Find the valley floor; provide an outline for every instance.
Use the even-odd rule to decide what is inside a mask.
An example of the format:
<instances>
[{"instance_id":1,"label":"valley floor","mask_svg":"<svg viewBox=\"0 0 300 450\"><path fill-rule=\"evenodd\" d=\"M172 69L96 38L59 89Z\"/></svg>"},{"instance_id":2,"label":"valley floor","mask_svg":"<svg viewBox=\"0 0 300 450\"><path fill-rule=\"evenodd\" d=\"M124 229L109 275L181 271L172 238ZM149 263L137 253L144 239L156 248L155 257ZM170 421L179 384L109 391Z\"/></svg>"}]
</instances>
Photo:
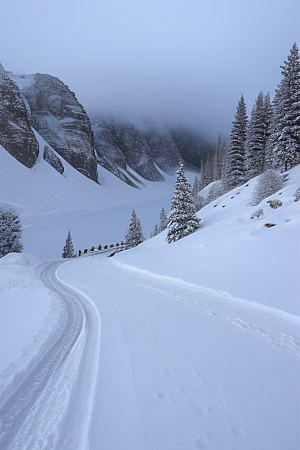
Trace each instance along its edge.
<instances>
[{"instance_id":1,"label":"valley floor","mask_svg":"<svg viewBox=\"0 0 300 450\"><path fill-rule=\"evenodd\" d=\"M54 277L56 266L52 263L47 266L47 289L62 297L61 314L66 318L61 322L61 333L52 336L52 350L60 340L65 340L68 320L74 315L73 307L66 313L72 301L78 301L77 311L87 308L89 312L81 318L78 334L55 373L38 388L37 404L44 404L47 412L39 417L37 430L23 427L24 432L29 431L30 441L13 441L13 431L2 449L46 449L49 442L53 442L51 449L82 449L82 443L91 450L163 450L216 449L297 450L300 445L298 426L300 417L300 388L299 384L300 364L299 318L267 308L259 310L246 302L232 299L223 294L178 280L133 270L103 254L73 260L59 266ZM25 395L21 385L18 398L15 391L2 406L1 416L14 419L13 409ZM63 371L68 382L62 392L56 382ZM69 431L77 429L76 439L68 440ZM93 338L93 345L86 340L86 327ZM27 393L33 377L30 373L27 378ZM26 407L22 418L28 420L26 413ZM89 430L86 422L90 417ZM48 425L43 427L42 420Z\"/></svg>"}]
</instances>

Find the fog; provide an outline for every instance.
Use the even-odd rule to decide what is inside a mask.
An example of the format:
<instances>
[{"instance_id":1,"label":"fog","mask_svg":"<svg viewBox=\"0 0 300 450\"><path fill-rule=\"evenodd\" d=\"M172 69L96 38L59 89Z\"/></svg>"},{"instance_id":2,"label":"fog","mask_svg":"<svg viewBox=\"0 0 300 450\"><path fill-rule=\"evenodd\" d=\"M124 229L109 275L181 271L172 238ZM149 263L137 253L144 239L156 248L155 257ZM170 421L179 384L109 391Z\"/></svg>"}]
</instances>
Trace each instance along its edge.
<instances>
[{"instance_id":1,"label":"fog","mask_svg":"<svg viewBox=\"0 0 300 450\"><path fill-rule=\"evenodd\" d=\"M300 22L300 0L181 0L155 0L149 1L115 0L0 0L0 61L7 70L20 73L47 73L59 77L76 95L88 112L117 112L127 116L152 116L160 120L176 121L198 127L216 141L219 130L225 137L230 134L231 125L238 101L243 93L250 114L253 103L260 90L272 95L281 78L280 68L295 41L299 44Z\"/></svg>"}]
</instances>

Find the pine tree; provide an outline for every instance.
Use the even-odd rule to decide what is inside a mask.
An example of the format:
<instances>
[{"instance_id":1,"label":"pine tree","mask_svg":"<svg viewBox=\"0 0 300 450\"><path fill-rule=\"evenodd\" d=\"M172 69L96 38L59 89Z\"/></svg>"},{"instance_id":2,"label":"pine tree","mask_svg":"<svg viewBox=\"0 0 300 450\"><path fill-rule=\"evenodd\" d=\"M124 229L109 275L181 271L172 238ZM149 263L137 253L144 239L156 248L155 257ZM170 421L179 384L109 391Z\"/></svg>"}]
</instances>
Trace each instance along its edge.
<instances>
[{"instance_id":1,"label":"pine tree","mask_svg":"<svg viewBox=\"0 0 300 450\"><path fill-rule=\"evenodd\" d=\"M222 142L222 138L220 133L219 133L217 142L216 146L214 166L214 179L216 180L220 180L222 175L222 163L223 157L224 143Z\"/></svg>"},{"instance_id":2,"label":"pine tree","mask_svg":"<svg viewBox=\"0 0 300 450\"><path fill-rule=\"evenodd\" d=\"M175 190L171 205L171 212L169 218L168 225L167 242L170 243L174 242L192 233L198 229L200 225L200 221L196 216L191 186L187 181L184 172L183 164L181 163L178 171L177 172L177 179L174 186Z\"/></svg>"},{"instance_id":3,"label":"pine tree","mask_svg":"<svg viewBox=\"0 0 300 450\"><path fill-rule=\"evenodd\" d=\"M70 231L69 231L67 236L66 243L63 249L62 257L65 258L71 258L75 257L75 254L73 245Z\"/></svg>"},{"instance_id":4,"label":"pine tree","mask_svg":"<svg viewBox=\"0 0 300 450\"><path fill-rule=\"evenodd\" d=\"M246 154L246 162L245 166L246 170L246 181L260 174L263 170L265 157L265 129L264 106L264 98L263 93L261 90L251 111L251 116L248 127L247 132L247 137L245 146Z\"/></svg>"},{"instance_id":5,"label":"pine tree","mask_svg":"<svg viewBox=\"0 0 300 450\"><path fill-rule=\"evenodd\" d=\"M128 229L125 235L125 248L128 249L136 246L143 242L145 239L142 232L142 228L140 220L137 217L135 211L133 211L132 214L131 221Z\"/></svg>"},{"instance_id":6,"label":"pine tree","mask_svg":"<svg viewBox=\"0 0 300 450\"><path fill-rule=\"evenodd\" d=\"M22 234L21 229L21 225L18 214L12 209L7 210L0 206L0 257L2 257L9 253L14 252L18 253L22 252L23 248L21 241Z\"/></svg>"},{"instance_id":7,"label":"pine tree","mask_svg":"<svg viewBox=\"0 0 300 450\"><path fill-rule=\"evenodd\" d=\"M269 141L269 145L273 154L273 166L283 171L287 170L300 162L300 66L298 46L294 43L287 60L281 68L283 77L275 92L273 103L273 119L271 125L271 133Z\"/></svg>"},{"instance_id":8,"label":"pine tree","mask_svg":"<svg viewBox=\"0 0 300 450\"><path fill-rule=\"evenodd\" d=\"M231 132L229 145L227 153L226 166L226 171L223 178L224 185L227 191L244 183L245 179L245 147L248 119L246 110L246 106L243 95L238 103L238 104Z\"/></svg>"},{"instance_id":9,"label":"pine tree","mask_svg":"<svg viewBox=\"0 0 300 450\"><path fill-rule=\"evenodd\" d=\"M159 233L163 231L167 228L168 220L166 213L164 208L162 207L160 214L160 223L158 231Z\"/></svg>"}]
</instances>

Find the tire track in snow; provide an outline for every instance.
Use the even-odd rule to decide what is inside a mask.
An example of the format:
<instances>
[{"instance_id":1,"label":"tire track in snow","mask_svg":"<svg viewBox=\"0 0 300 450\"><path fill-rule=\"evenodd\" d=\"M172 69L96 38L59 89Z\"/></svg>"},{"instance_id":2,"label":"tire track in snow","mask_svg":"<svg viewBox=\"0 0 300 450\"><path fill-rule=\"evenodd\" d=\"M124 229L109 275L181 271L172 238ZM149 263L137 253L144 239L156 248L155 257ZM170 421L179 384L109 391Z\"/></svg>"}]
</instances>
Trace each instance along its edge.
<instances>
[{"instance_id":1,"label":"tire track in snow","mask_svg":"<svg viewBox=\"0 0 300 450\"><path fill-rule=\"evenodd\" d=\"M92 397L97 367L99 334L99 318L95 307L83 296L62 284L56 277L56 270L62 263L55 263L47 266L41 274L41 279L47 287L62 299L67 313L67 317L64 329L58 339L10 397L5 402L0 411L0 450L29 450L56 449L73 450L86 448L87 442L88 421L91 409Z\"/></svg>"}]
</instances>

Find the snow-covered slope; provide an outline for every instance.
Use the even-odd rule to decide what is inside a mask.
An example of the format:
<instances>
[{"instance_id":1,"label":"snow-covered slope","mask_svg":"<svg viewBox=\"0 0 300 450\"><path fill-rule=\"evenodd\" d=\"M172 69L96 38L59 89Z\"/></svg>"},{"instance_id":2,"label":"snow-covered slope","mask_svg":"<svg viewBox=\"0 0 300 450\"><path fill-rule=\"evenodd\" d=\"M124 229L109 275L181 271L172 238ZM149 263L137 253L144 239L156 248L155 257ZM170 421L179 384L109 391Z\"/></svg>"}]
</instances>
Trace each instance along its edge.
<instances>
[{"instance_id":1,"label":"snow-covered slope","mask_svg":"<svg viewBox=\"0 0 300 450\"><path fill-rule=\"evenodd\" d=\"M166 231L136 248L122 253L116 256L119 261L154 273L177 278L213 289L226 291L229 295L283 310L290 313L300 315L300 292L299 279L300 257L300 201L296 202L293 195L300 185L300 167L298 166L289 171L281 191L267 198L255 207L248 205L257 178L226 194L202 209L198 214L201 219L200 229L195 233L169 246L165 241ZM280 200L283 205L274 210L267 201ZM251 218L258 209L263 209L263 214L259 217ZM265 224L276 224L268 229Z\"/></svg>"},{"instance_id":2,"label":"snow-covered slope","mask_svg":"<svg viewBox=\"0 0 300 450\"><path fill-rule=\"evenodd\" d=\"M25 167L17 161L0 146L0 200L1 204L15 209L20 215L23 228L23 236L24 250L44 258L60 258L68 231L70 229L76 251L95 246L116 243L122 240L129 225L132 210L135 209L142 223L145 237L149 237L159 219L159 215L162 205L168 210L173 189L174 177L163 174L166 181L158 182L150 182L143 179L131 170L130 171L139 181L140 189L132 188L103 168L98 165L98 172L101 179L101 186L86 178L72 167L52 149L54 153L60 158L64 166L64 173L61 175L42 158L44 145L49 145L35 132L41 151L36 165L31 170Z\"/></svg>"}]
</instances>

